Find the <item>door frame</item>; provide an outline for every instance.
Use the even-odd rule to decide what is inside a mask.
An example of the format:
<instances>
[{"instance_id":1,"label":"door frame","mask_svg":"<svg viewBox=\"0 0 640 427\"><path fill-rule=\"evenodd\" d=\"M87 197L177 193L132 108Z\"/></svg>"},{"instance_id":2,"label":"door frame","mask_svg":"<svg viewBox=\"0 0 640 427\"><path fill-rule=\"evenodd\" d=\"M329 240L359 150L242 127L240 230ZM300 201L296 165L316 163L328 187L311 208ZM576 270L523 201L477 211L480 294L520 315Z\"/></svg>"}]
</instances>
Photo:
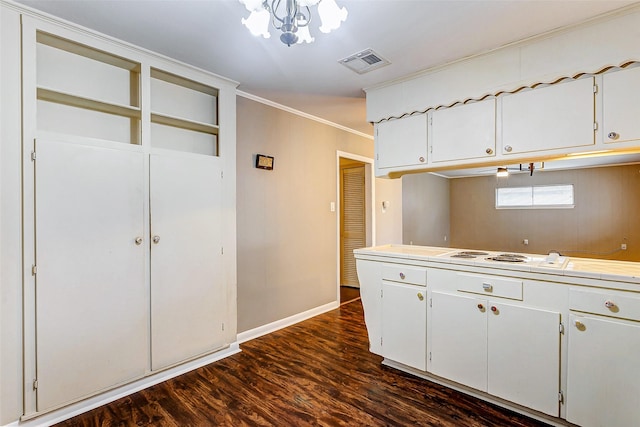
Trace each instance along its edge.
<instances>
[{"instance_id":1,"label":"door frame","mask_svg":"<svg viewBox=\"0 0 640 427\"><path fill-rule=\"evenodd\" d=\"M365 191L369 190L365 196L367 213L370 219L369 223L366 228L367 241L370 241L371 246L375 246L376 241L375 195L375 184L374 163L373 159L363 156L338 150L336 153L336 239L336 252L337 250L336 261L337 272L336 281L336 300L339 302L341 276L340 272L341 266L341 244L340 240L341 208L340 199L341 201L340 158L358 161L364 163L365 169L365 177L370 181L370 185L366 186Z\"/></svg>"}]
</instances>

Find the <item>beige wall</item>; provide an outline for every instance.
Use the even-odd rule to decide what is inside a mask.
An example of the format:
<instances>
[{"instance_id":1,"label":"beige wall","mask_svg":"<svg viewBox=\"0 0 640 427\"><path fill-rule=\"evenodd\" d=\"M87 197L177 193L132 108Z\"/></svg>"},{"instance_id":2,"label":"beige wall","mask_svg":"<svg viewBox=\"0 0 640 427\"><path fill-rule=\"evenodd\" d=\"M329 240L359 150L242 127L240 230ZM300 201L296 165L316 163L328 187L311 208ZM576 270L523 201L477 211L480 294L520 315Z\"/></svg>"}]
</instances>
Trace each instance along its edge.
<instances>
[{"instance_id":1,"label":"beige wall","mask_svg":"<svg viewBox=\"0 0 640 427\"><path fill-rule=\"evenodd\" d=\"M239 96L237 100L237 213L238 265L238 332L244 332L337 300L337 212L330 212L330 202L337 202L337 151L373 158L373 141L363 137ZM274 169L269 171L254 168L256 153L274 156Z\"/></svg>"},{"instance_id":2,"label":"beige wall","mask_svg":"<svg viewBox=\"0 0 640 427\"><path fill-rule=\"evenodd\" d=\"M402 209L403 243L415 245L449 247L450 221L449 198L449 179L428 173L417 174L406 175L402 176L402 194L403 204Z\"/></svg>"},{"instance_id":3,"label":"beige wall","mask_svg":"<svg viewBox=\"0 0 640 427\"><path fill-rule=\"evenodd\" d=\"M375 245L396 244L402 244L403 213L402 184L402 179L384 179L380 178L375 181L376 204L375 204L376 238ZM386 208L383 208L383 202L386 202Z\"/></svg>"},{"instance_id":4,"label":"beige wall","mask_svg":"<svg viewBox=\"0 0 640 427\"><path fill-rule=\"evenodd\" d=\"M451 246L464 248L539 253L545 253L554 249L571 256L640 261L640 221L637 216L640 211L640 165L632 165L563 171L538 171L531 177L527 174L510 175L507 179L493 176L458 179L451 180ZM575 209L495 209L495 187L500 186L518 186L544 184L574 184ZM627 250L604 255L619 248L622 243L627 243ZM528 239L528 246L523 245L523 239Z\"/></svg>"}]
</instances>

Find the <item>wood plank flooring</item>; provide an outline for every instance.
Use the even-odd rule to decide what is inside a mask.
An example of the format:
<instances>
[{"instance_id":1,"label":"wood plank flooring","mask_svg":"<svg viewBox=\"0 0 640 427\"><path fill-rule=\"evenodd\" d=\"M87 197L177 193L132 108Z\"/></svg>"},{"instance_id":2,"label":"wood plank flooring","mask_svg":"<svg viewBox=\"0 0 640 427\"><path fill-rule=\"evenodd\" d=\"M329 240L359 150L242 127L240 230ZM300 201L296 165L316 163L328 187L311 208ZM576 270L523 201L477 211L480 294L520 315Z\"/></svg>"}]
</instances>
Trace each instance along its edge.
<instances>
[{"instance_id":1,"label":"wood plank flooring","mask_svg":"<svg viewBox=\"0 0 640 427\"><path fill-rule=\"evenodd\" d=\"M470 426L540 426L544 424L446 388L381 365L381 358L369 352L361 302L357 300L330 312L241 345L242 352L134 394L61 423L58 426L281 426Z\"/></svg>"},{"instance_id":2,"label":"wood plank flooring","mask_svg":"<svg viewBox=\"0 0 640 427\"><path fill-rule=\"evenodd\" d=\"M360 289L358 288L346 286L340 286L340 304L349 303L356 299L360 298Z\"/></svg>"}]
</instances>

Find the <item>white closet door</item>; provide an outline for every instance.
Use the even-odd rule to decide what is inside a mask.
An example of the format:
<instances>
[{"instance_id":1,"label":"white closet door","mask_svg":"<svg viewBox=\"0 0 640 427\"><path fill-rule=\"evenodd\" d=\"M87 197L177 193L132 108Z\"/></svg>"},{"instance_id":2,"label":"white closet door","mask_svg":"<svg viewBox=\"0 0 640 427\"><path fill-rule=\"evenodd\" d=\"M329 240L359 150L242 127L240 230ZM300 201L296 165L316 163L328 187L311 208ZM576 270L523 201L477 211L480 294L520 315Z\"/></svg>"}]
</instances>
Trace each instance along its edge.
<instances>
[{"instance_id":1,"label":"white closet door","mask_svg":"<svg viewBox=\"0 0 640 427\"><path fill-rule=\"evenodd\" d=\"M147 321L148 317L144 270L145 244L135 244L135 239L143 234L144 208L144 158L142 153L51 141L36 141L36 255L38 269L36 279L37 377L38 381L37 400L38 411L44 411L87 396L144 375L147 362Z\"/></svg>"},{"instance_id":2,"label":"white closet door","mask_svg":"<svg viewBox=\"0 0 640 427\"><path fill-rule=\"evenodd\" d=\"M188 155L154 155L150 157L151 257L151 309L152 369L157 370L217 349L224 345L223 324L226 314L226 300L222 254L221 170L219 157Z\"/></svg>"}]
</instances>

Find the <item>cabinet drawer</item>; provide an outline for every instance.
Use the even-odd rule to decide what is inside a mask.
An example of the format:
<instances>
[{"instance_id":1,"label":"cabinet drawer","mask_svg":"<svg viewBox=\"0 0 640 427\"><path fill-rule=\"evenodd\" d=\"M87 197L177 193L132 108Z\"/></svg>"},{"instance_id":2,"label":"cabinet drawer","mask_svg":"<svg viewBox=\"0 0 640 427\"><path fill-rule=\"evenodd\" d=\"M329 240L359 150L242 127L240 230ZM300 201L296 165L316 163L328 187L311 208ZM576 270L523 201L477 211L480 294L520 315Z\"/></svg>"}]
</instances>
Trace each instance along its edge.
<instances>
[{"instance_id":1,"label":"cabinet drawer","mask_svg":"<svg viewBox=\"0 0 640 427\"><path fill-rule=\"evenodd\" d=\"M571 288L569 294L569 304L570 310L602 315L612 317L640 321L640 294L632 294L620 291L585 289L581 289Z\"/></svg>"},{"instance_id":2,"label":"cabinet drawer","mask_svg":"<svg viewBox=\"0 0 640 427\"><path fill-rule=\"evenodd\" d=\"M382 269L382 276L383 280L414 284L417 285L426 286L427 280L426 268L421 267L398 265L384 265Z\"/></svg>"},{"instance_id":3,"label":"cabinet drawer","mask_svg":"<svg viewBox=\"0 0 640 427\"><path fill-rule=\"evenodd\" d=\"M489 276L483 276L458 273L456 278L458 291L473 293L488 296L505 298L517 300L522 300L522 280L500 278Z\"/></svg>"}]
</instances>

